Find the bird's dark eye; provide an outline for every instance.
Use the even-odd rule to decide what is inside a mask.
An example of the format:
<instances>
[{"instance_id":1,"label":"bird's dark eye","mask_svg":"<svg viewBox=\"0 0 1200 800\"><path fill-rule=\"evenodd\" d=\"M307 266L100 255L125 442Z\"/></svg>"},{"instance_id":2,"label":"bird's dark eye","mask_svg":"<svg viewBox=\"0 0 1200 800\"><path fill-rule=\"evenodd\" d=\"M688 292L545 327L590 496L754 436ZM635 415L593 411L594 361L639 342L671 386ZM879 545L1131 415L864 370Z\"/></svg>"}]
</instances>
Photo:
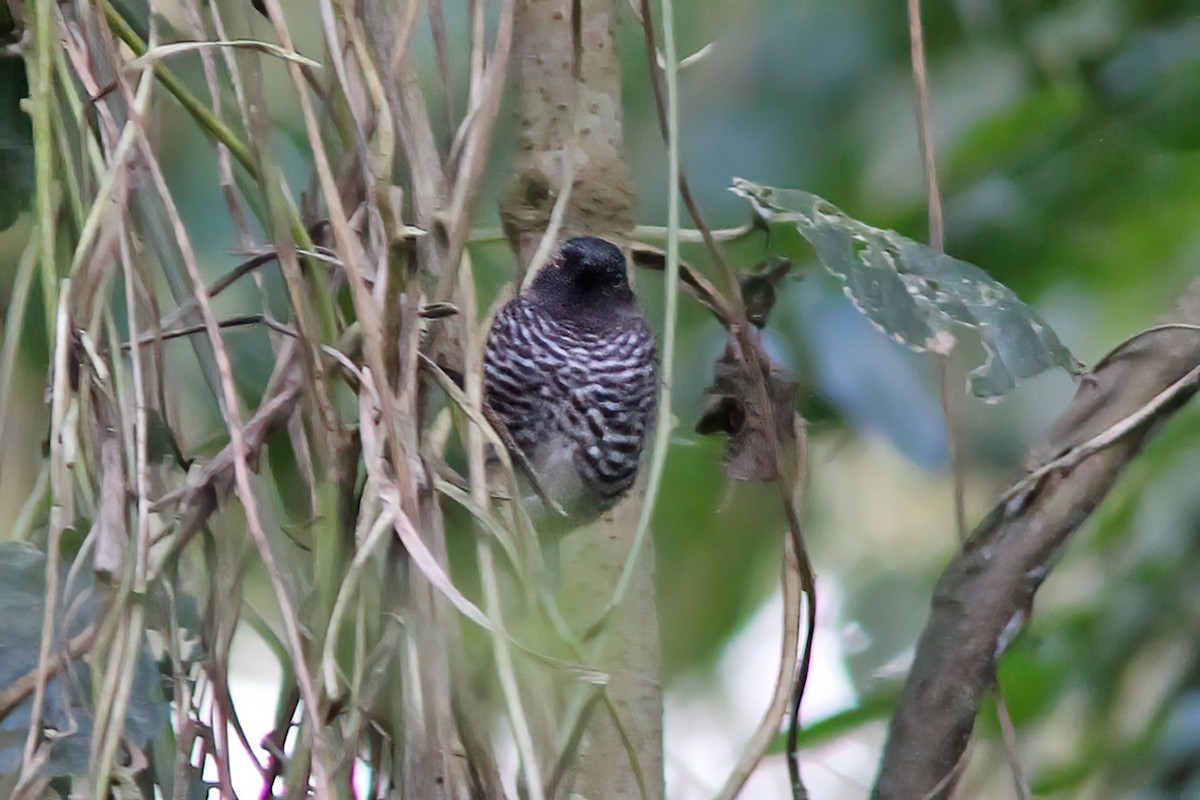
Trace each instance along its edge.
<instances>
[{"instance_id":1,"label":"bird's dark eye","mask_svg":"<svg viewBox=\"0 0 1200 800\"><path fill-rule=\"evenodd\" d=\"M599 271L588 268L586 265L575 274L575 282L577 286L584 289L596 288L604 283L602 275Z\"/></svg>"},{"instance_id":2,"label":"bird's dark eye","mask_svg":"<svg viewBox=\"0 0 1200 800\"><path fill-rule=\"evenodd\" d=\"M613 269L600 266L590 265L580 273L579 284L582 288L601 289L619 285L620 278Z\"/></svg>"}]
</instances>

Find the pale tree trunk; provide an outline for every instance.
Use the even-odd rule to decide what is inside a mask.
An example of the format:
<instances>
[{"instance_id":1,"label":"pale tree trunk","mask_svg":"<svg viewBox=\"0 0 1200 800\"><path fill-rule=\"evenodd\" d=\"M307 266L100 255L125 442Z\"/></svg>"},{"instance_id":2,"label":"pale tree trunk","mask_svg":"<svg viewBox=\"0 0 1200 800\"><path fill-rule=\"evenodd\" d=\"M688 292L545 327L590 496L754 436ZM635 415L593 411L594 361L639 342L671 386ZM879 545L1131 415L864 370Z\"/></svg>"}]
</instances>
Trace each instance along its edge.
<instances>
[{"instance_id":1,"label":"pale tree trunk","mask_svg":"<svg viewBox=\"0 0 1200 800\"><path fill-rule=\"evenodd\" d=\"M514 64L519 88L520 138L511 180L500 205L505 228L517 249L523 269L527 264L548 224L554 205L564 187L566 159L570 159L573 176L561 232L623 238L633 226L635 198L629 169L622 157L621 70L615 47L615 10L613 0L581 0L579 25L574 24L572 0L522 0L517 7L517 52Z\"/></svg>"},{"instance_id":2,"label":"pale tree trunk","mask_svg":"<svg viewBox=\"0 0 1200 800\"><path fill-rule=\"evenodd\" d=\"M663 798L662 693L660 679L660 644L655 595L653 543L647 539L628 593L606 622L602 649L590 665L609 675L608 693L645 781L646 797ZM571 534L561 543L563 611L578 630L594 621L614 590L631 547L645 494L641 486L614 510L611 517ZM595 709L580 750L572 793L584 798L642 798L642 793L622 734L607 709ZM555 797L569 797L564 790Z\"/></svg>"},{"instance_id":3,"label":"pale tree trunk","mask_svg":"<svg viewBox=\"0 0 1200 800\"><path fill-rule=\"evenodd\" d=\"M514 64L519 90L520 138L513 174L501 202L501 216L524 272L551 222L556 203L561 203L561 225L556 238L591 233L623 243L634 222L635 197L629 169L622 156L621 72L615 44L615 5L613 0L522 0L517 7L517 43ZM647 798L663 797L661 685L659 681L660 651L653 578L653 548L647 543L624 602L607 621L601 634L585 647L590 666L606 674L609 705L594 703L572 765L554 795L610 800L642 796L641 774ZM645 494L639 487L602 520L569 534L559 543L561 560L557 586L564 617L578 635L591 626L609 601L630 553ZM562 720L562 707L552 715Z\"/></svg>"}]
</instances>

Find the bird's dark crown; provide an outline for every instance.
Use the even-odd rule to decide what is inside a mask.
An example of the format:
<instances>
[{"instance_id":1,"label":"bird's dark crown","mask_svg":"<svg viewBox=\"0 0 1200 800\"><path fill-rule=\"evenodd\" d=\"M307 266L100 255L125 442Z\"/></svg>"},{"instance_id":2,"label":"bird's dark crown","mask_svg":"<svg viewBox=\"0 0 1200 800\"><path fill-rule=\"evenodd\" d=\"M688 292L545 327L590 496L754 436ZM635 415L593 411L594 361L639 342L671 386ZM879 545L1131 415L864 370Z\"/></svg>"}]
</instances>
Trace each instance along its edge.
<instances>
[{"instance_id":1,"label":"bird's dark crown","mask_svg":"<svg viewBox=\"0 0 1200 800\"><path fill-rule=\"evenodd\" d=\"M609 313L621 307L634 307L634 297L628 282L625 257L620 249L604 239L589 236L572 238L564 242L552 258L534 279L529 291L535 298L568 314Z\"/></svg>"}]
</instances>

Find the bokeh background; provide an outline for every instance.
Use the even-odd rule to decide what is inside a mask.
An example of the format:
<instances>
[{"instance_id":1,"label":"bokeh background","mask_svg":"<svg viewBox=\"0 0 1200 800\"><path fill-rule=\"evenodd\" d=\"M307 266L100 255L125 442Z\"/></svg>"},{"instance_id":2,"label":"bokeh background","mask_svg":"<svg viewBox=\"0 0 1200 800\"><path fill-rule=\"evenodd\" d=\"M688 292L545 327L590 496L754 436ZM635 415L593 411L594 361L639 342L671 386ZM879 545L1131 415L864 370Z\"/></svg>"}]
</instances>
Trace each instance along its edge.
<instances>
[{"instance_id":1,"label":"bokeh background","mask_svg":"<svg viewBox=\"0 0 1200 800\"><path fill-rule=\"evenodd\" d=\"M1180 0L1033 2L1026 0L939 0L923 3L948 252L983 268L1035 307L1079 358L1091 363L1167 309L1200 267L1200 5ZM805 775L814 798L863 798L873 778L889 715L925 616L933 582L955 547L948 441L940 409L935 365L885 338L858 314L796 238L757 236L730 246L730 258L746 268L776 253L792 257L803 280L786 282L766 333L770 350L801 382L800 409L809 421L811 476L804 517L822 602L814 673L805 702ZM1072 544L1039 595L1032 624L1004 657L999 677L1018 735L1017 753L1036 795L1050 797L1200 798L1200 464L1200 413L1193 405L1163 430ZM924 241L926 209L918 147L904 4L895 0L689 0L677 4L680 53L707 52L681 74L683 165L710 225L723 228L748 221L748 206L726 190L734 176L820 194L860 220ZM777 588L783 522L772 487L728 484L721 471L722 441L692 433L724 334L702 309L685 301L678 333L676 428L654 523L667 690L667 760L670 797L706 797L719 786L768 699L778 656L781 614ZM1072 396L1072 380L1060 372L1029 381L998 404L984 404L965 393L965 375L983 355L965 330L950 376L970 520L1018 473L1022 457ZM172 186L210 280L242 260L217 179L213 149L165 93L158 93L153 124ZM0 455L0 540L15 523L38 475L47 429L44 322L33 302L25 327ZM29 228L30 171L27 124L15 105L25 91L20 60L0 57L0 299L6 305ZM666 166L636 20L626 7L621 18L627 155L637 180L641 224L665 223ZM514 113L503 112L471 253L485 304L514 271L508 247L492 237L515 130ZM1008 797L1014 794L993 706L984 709L960 797ZM267 59L264 68L281 157L296 187L309 182L307 144L284 72ZM185 346L174 345L175 371L193 453L211 452L224 428ZM248 329L227 336L246 398L257 399L273 359L265 334ZM248 633L235 660L247 698L263 697L265 726L273 696L260 645ZM218 314L258 309L260 289L285 309L281 279L267 270L260 284L221 296ZM301 52L319 58L322 48L308 3L291 0L286 9ZM776 754L749 784L746 798L787 797L782 755ZM268 38L268 28L245 4L221 0L234 34ZM661 275L644 271L636 281L650 318L661 319ZM439 95L433 50L423 29L413 42L431 97ZM450 41L466 48L464 3L445 3ZM204 85L198 62L184 57L171 65L197 89ZM685 247L684 257L702 270L710 267L700 247Z\"/></svg>"}]
</instances>

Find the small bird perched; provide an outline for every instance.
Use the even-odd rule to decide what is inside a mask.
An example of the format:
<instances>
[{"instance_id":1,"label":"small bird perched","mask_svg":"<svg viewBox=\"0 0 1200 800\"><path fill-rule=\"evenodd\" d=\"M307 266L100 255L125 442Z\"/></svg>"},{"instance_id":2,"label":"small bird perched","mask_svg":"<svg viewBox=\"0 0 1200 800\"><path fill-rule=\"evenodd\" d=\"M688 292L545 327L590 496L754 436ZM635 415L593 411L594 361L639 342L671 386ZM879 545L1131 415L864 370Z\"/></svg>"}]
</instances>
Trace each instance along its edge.
<instances>
[{"instance_id":1,"label":"small bird perched","mask_svg":"<svg viewBox=\"0 0 1200 800\"><path fill-rule=\"evenodd\" d=\"M535 277L529 287L500 309L490 329L484 361L485 400L545 494L575 518L588 518L609 509L633 485L656 405L657 371L655 345L630 286L623 252L607 241L592 236L568 239Z\"/></svg>"}]
</instances>

